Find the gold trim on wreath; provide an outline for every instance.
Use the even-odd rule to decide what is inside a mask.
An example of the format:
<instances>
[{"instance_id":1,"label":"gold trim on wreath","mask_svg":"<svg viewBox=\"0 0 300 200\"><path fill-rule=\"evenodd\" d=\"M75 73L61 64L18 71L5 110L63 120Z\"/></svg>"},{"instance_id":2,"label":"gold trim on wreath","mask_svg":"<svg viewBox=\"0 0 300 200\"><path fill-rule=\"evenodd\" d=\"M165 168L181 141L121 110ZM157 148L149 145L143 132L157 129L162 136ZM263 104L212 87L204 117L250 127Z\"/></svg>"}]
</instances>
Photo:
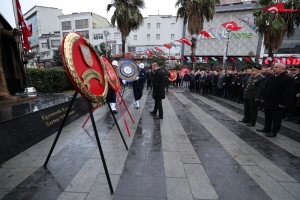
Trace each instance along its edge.
<instances>
[{"instance_id":1,"label":"gold trim on wreath","mask_svg":"<svg viewBox=\"0 0 300 200\"><path fill-rule=\"evenodd\" d=\"M92 102L95 103L99 103L99 107L105 105L105 99L107 95L108 87L108 83L107 76L105 72L105 69L103 69L103 65L101 64L100 57L97 51L91 43L87 39L83 37L84 40L87 46L88 46L92 49L96 56L98 60L103 72L104 82L104 90L102 94L103 95L94 95L94 94L90 92L89 88L86 86L84 82L82 82L75 69L73 58L73 54L72 52L74 44L79 40L80 37L81 36L75 33L70 33L65 37L64 44L64 50L63 48L65 58L66 66L74 82L82 94Z\"/></svg>"}]
</instances>

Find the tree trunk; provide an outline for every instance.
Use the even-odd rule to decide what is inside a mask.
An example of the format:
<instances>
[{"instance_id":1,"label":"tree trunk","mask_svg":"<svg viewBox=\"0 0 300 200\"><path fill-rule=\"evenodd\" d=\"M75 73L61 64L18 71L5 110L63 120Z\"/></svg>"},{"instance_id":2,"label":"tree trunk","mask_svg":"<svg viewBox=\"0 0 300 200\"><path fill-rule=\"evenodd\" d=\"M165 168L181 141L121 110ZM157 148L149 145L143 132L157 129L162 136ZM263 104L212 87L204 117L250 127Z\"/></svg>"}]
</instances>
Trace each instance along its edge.
<instances>
[{"instance_id":1,"label":"tree trunk","mask_svg":"<svg viewBox=\"0 0 300 200\"><path fill-rule=\"evenodd\" d=\"M194 59L193 59L195 55L196 47L197 39L193 37L191 41L192 42L191 47L191 55L192 65L192 69L193 71L195 67L194 64Z\"/></svg>"},{"instance_id":2,"label":"tree trunk","mask_svg":"<svg viewBox=\"0 0 300 200\"><path fill-rule=\"evenodd\" d=\"M126 38L122 33L122 58L126 57L125 56L125 46L126 42Z\"/></svg>"}]
</instances>

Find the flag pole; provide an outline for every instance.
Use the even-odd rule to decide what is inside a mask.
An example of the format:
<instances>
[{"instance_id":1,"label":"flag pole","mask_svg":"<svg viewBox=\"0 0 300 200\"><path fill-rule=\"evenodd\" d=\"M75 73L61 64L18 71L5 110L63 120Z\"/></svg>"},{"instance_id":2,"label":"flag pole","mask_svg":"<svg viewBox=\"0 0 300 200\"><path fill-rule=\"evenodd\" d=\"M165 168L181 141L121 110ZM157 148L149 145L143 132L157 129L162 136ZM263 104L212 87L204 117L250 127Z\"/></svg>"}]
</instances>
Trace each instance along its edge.
<instances>
[{"instance_id":1,"label":"flag pole","mask_svg":"<svg viewBox=\"0 0 300 200\"><path fill-rule=\"evenodd\" d=\"M12 0L12 4L15 18L16 27L20 27L18 25L18 18L16 5L16 1L14 0Z\"/></svg>"}]
</instances>

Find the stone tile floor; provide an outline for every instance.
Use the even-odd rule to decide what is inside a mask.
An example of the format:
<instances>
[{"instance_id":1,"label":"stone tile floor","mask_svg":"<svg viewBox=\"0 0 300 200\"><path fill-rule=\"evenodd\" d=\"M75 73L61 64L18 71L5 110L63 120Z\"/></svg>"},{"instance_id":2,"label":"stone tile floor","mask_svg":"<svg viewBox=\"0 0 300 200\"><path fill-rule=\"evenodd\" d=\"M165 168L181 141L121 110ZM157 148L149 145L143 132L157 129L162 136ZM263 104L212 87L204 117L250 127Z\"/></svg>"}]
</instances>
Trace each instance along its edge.
<instances>
[{"instance_id":1,"label":"stone tile floor","mask_svg":"<svg viewBox=\"0 0 300 200\"><path fill-rule=\"evenodd\" d=\"M0 170L0 199L28 199L91 200L98 199L133 200L168 199L172 200L191 199L259 199L263 200L270 199L300 199L300 126L289 122L283 122L281 131L276 138L268 138L254 130L263 126L264 114L260 111L256 127L248 127L238 122L243 117L243 106L228 100L208 95L203 96L195 93L184 92L179 89L170 88L167 98L163 100L164 114L164 120L154 120L149 113L153 108L154 102L150 91L145 90L138 110L134 109L132 94L127 89L124 96L134 120L133 124L127 113L125 115L131 135L127 134L123 119L120 114L115 115L130 150L127 151L107 107L98 108L94 113L97 129L114 192L113 196L110 192L91 122L87 123L84 129L81 127L87 115L64 128L47 166L42 167L56 135L56 133L1 165Z\"/></svg>"}]
</instances>

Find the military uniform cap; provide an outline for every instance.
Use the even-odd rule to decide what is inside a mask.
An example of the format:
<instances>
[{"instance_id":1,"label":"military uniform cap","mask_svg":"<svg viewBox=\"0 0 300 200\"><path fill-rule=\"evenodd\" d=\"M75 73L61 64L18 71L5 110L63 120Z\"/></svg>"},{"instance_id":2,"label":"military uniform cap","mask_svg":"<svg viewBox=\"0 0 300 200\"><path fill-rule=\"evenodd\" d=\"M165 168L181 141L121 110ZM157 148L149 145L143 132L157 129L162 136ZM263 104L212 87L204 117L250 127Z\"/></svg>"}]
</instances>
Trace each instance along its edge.
<instances>
[{"instance_id":1,"label":"military uniform cap","mask_svg":"<svg viewBox=\"0 0 300 200\"><path fill-rule=\"evenodd\" d=\"M294 71L299 70L300 66L294 66L291 68L289 68L290 71Z\"/></svg>"},{"instance_id":2,"label":"military uniform cap","mask_svg":"<svg viewBox=\"0 0 300 200\"><path fill-rule=\"evenodd\" d=\"M261 70L261 67L258 65L253 65L252 68L252 70Z\"/></svg>"}]
</instances>

